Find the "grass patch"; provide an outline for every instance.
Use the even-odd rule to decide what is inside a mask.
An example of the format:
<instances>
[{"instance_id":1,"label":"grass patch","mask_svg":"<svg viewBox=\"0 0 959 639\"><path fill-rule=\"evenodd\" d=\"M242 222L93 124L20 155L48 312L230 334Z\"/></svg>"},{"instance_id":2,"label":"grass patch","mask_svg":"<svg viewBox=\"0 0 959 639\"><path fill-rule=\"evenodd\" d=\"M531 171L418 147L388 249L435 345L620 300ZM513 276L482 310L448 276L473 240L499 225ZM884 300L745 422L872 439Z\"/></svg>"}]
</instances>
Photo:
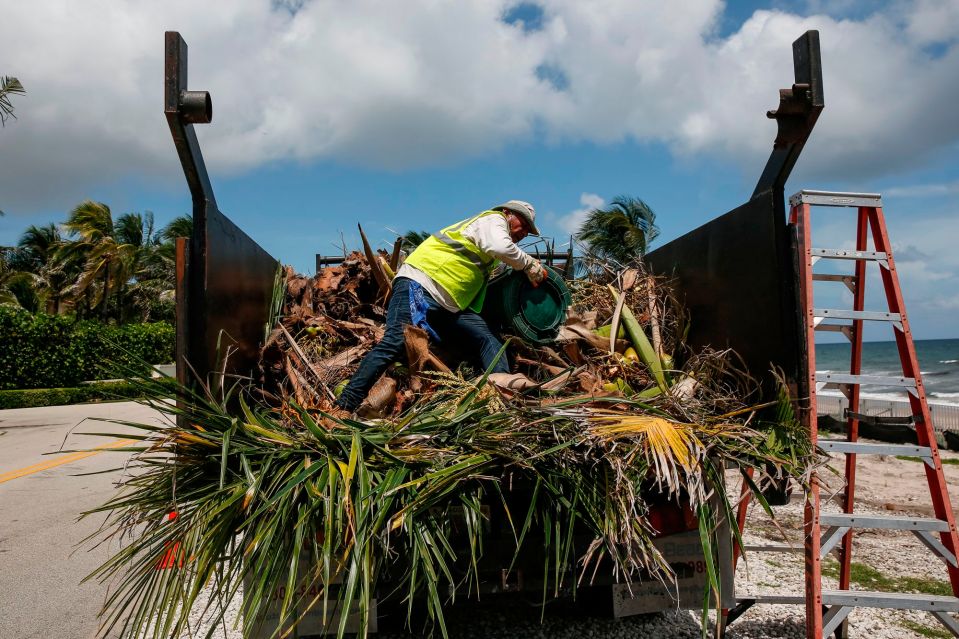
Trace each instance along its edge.
<instances>
[{"instance_id":1,"label":"grass patch","mask_svg":"<svg viewBox=\"0 0 959 639\"><path fill-rule=\"evenodd\" d=\"M96 402L129 400L143 397L143 383L139 382L117 381L119 382L100 382L76 387L41 389L9 390L0 391L0 409L9 409L78 404ZM174 395L176 384L172 378L162 378L157 382L170 389L170 396Z\"/></svg>"},{"instance_id":2,"label":"grass patch","mask_svg":"<svg viewBox=\"0 0 959 639\"><path fill-rule=\"evenodd\" d=\"M895 458L900 460L909 461L921 462L924 460L922 458L914 456L898 455ZM941 458L941 463L944 465L955 465L959 466L959 458Z\"/></svg>"},{"instance_id":3,"label":"grass patch","mask_svg":"<svg viewBox=\"0 0 959 639\"><path fill-rule=\"evenodd\" d=\"M912 592L935 595L952 596L953 592L949 582L942 580L909 576L889 577L872 567L858 562L851 562L850 582L869 590L884 592ZM822 563L821 575L838 579L840 570L838 562L834 560Z\"/></svg>"},{"instance_id":4,"label":"grass patch","mask_svg":"<svg viewBox=\"0 0 959 639\"><path fill-rule=\"evenodd\" d=\"M900 620L899 625L922 636L934 639L950 639L954 636L943 627L928 626L908 619Z\"/></svg>"}]
</instances>

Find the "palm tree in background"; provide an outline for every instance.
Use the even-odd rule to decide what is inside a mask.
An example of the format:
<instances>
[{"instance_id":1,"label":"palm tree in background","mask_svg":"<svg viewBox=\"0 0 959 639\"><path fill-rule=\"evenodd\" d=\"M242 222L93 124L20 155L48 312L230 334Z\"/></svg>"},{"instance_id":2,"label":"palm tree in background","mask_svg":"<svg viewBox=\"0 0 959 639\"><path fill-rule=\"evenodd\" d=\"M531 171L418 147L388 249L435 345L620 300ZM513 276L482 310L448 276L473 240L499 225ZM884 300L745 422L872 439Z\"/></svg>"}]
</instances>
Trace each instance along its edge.
<instances>
[{"instance_id":1,"label":"palm tree in background","mask_svg":"<svg viewBox=\"0 0 959 639\"><path fill-rule=\"evenodd\" d=\"M13 105L9 96L17 94L24 95L26 92L20 81L15 77L5 76L0 79L0 126L5 126L6 122L8 118L16 118ZM0 217L6 216L4 212L0 209Z\"/></svg>"},{"instance_id":2,"label":"palm tree in background","mask_svg":"<svg viewBox=\"0 0 959 639\"><path fill-rule=\"evenodd\" d=\"M172 286L175 269L175 251L176 239L181 237L189 239L193 233L193 221L190 215L176 217L159 231L160 242L155 253L168 272Z\"/></svg>"},{"instance_id":3,"label":"palm tree in background","mask_svg":"<svg viewBox=\"0 0 959 639\"><path fill-rule=\"evenodd\" d=\"M9 306L30 309L32 300L28 292L33 283L33 275L18 269L18 265L22 260L22 256L16 247L0 247L0 306Z\"/></svg>"},{"instance_id":4,"label":"palm tree in background","mask_svg":"<svg viewBox=\"0 0 959 639\"><path fill-rule=\"evenodd\" d=\"M191 238L193 231L193 221L191 216L179 216L175 218L164 227L160 232L160 237L164 242L174 246L176 238L180 237Z\"/></svg>"},{"instance_id":5,"label":"palm tree in background","mask_svg":"<svg viewBox=\"0 0 959 639\"><path fill-rule=\"evenodd\" d=\"M70 257L83 254L83 272L70 291L77 297L87 296L90 308L98 307L103 320L107 320L111 293L122 289L122 285L130 276L130 268L135 261L137 246L124 242L128 237L117 238L110 208L105 204L86 200L71 211L64 226L71 234L78 237L77 241L68 244Z\"/></svg>"},{"instance_id":6,"label":"palm tree in background","mask_svg":"<svg viewBox=\"0 0 959 639\"><path fill-rule=\"evenodd\" d=\"M139 247L136 253L136 259L131 269L131 279L124 296L124 302L128 310L139 315L144 321L154 319L158 315L172 315L175 284L175 243L177 237L190 237L192 233L192 217L179 216L155 233L152 213L147 213L140 217L134 214L119 217L117 237Z\"/></svg>"},{"instance_id":7,"label":"palm tree in background","mask_svg":"<svg viewBox=\"0 0 959 639\"><path fill-rule=\"evenodd\" d=\"M56 240L56 230L54 225L50 225L55 236L50 236L51 229L31 226L16 247L0 247L0 304L19 307L34 312L43 310L46 298L40 272Z\"/></svg>"},{"instance_id":8,"label":"palm tree in background","mask_svg":"<svg viewBox=\"0 0 959 639\"><path fill-rule=\"evenodd\" d=\"M127 213L114 218L108 205L87 200L72 209L65 224L31 225L23 233L16 247L0 247L0 304L18 306L34 312L44 311L51 314L75 313L78 319L99 315L103 319L112 318L121 323L130 319L145 321L174 318L175 242L177 237L191 237L193 224L190 216L179 216L157 231L153 213Z\"/></svg>"},{"instance_id":9,"label":"palm tree in background","mask_svg":"<svg viewBox=\"0 0 959 639\"><path fill-rule=\"evenodd\" d=\"M598 256L613 260L624 265L642 257L646 253L647 247L660 233L655 224L655 213L642 199L624 196L618 196L612 200L609 207L590 211L576 238L585 243L590 251Z\"/></svg>"},{"instance_id":10,"label":"palm tree in background","mask_svg":"<svg viewBox=\"0 0 959 639\"><path fill-rule=\"evenodd\" d=\"M171 289L175 280L175 266L176 244L177 238L191 238L193 233L193 221L191 216L178 216L161 229L158 234L159 242L153 252L152 261L158 277L166 277Z\"/></svg>"},{"instance_id":11,"label":"palm tree in background","mask_svg":"<svg viewBox=\"0 0 959 639\"><path fill-rule=\"evenodd\" d=\"M31 225L25 230L18 243L18 247L24 252L31 265L32 272L37 272L48 262L52 260L63 240L59 227L53 223L42 226Z\"/></svg>"},{"instance_id":12,"label":"palm tree in background","mask_svg":"<svg viewBox=\"0 0 959 639\"><path fill-rule=\"evenodd\" d=\"M426 231L419 231L411 230L402 235L402 248L408 252L411 252L417 248L420 244L432 235Z\"/></svg>"},{"instance_id":13,"label":"palm tree in background","mask_svg":"<svg viewBox=\"0 0 959 639\"><path fill-rule=\"evenodd\" d=\"M35 275L34 284L36 293L47 313L60 314L64 309L64 302L69 299L68 290L80 273L79 263L58 260L64 241L58 225L51 223L43 226L30 225L21 237L18 246L23 258L25 269Z\"/></svg>"},{"instance_id":14,"label":"palm tree in background","mask_svg":"<svg viewBox=\"0 0 959 639\"><path fill-rule=\"evenodd\" d=\"M26 93L24 88L18 79L14 77L4 76L0 81L0 126L5 126L6 122L8 118L16 118L13 105L10 99L11 95L19 94L22 95Z\"/></svg>"}]
</instances>

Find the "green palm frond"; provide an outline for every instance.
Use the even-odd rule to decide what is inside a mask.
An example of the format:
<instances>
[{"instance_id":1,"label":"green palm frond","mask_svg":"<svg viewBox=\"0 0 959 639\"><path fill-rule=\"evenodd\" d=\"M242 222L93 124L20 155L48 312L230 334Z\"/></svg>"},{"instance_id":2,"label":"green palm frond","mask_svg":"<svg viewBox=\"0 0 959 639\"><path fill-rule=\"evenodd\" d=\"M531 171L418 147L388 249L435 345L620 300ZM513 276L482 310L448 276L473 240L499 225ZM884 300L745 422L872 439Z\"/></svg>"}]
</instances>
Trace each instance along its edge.
<instances>
[{"instance_id":1,"label":"green palm frond","mask_svg":"<svg viewBox=\"0 0 959 639\"><path fill-rule=\"evenodd\" d=\"M126 545L91 576L115 585L104 611L105 631L122 630L126 636L166 637L187 631L190 612L206 588L216 598L231 600L243 588L242 613L248 633L273 600L280 608L280 628L288 628L307 605L328 611L355 607L363 618L382 578L388 574L413 615L418 601L436 630L445 633L443 611L450 598L479 584L488 507L505 509L517 555L540 543L547 595L586 580L602 565L624 579L651 574L670 579L670 569L652 543L656 534L647 521L649 505L642 486L659 477L673 500L685 499L703 520L705 544L715 544L710 495L722 501L716 513L731 512L717 467L761 467L767 459L765 434L746 426L749 414L689 424L669 417L668 397L659 406L619 399L616 408L599 412L587 397L547 406L509 401L457 376L436 375L436 391L392 422L339 421L290 403L282 413L241 400L239 413L229 408L235 401L180 389L181 407L159 400L166 391L147 388L155 408L169 417L170 426L124 424L139 429L141 443L121 494L93 512L109 514L102 533L127 539ZM518 483L533 488L528 505L509 504L508 486ZM802 475L809 458L781 462L786 471ZM176 570L154 570L170 554ZM572 541L585 533L587 543Z\"/></svg>"}]
</instances>

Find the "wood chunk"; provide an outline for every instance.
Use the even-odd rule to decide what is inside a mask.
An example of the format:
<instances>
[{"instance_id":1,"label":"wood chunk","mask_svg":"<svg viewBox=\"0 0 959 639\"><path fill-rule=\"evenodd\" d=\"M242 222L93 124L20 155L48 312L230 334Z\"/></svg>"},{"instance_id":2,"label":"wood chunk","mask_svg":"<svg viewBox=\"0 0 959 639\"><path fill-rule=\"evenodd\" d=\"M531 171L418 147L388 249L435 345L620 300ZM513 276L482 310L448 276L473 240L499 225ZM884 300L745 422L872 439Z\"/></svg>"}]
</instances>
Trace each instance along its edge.
<instances>
[{"instance_id":1,"label":"wood chunk","mask_svg":"<svg viewBox=\"0 0 959 639\"><path fill-rule=\"evenodd\" d=\"M428 335L423 329L407 324L404 328L404 336L409 366L412 373L416 373L428 369L449 373L451 370L437 357L429 349Z\"/></svg>"},{"instance_id":2,"label":"wood chunk","mask_svg":"<svg viewBox=\"0 0 959 639\"><path fill-rule=\"evenodd\" d=\"M382 375L373 386L357 411L359 415L367 417L380 417L384 416L391 404L395 403L397 383L396 380L386 375Z\"/></svg>"}]
</instances>

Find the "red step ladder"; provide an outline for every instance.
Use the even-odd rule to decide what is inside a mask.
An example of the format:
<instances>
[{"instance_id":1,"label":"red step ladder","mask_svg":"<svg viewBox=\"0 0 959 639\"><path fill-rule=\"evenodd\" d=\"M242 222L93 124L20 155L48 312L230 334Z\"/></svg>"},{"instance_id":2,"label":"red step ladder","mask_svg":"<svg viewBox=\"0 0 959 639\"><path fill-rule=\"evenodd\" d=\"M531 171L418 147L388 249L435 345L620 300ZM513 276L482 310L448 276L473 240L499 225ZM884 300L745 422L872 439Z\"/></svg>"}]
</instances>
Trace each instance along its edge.
<instances>
[{"instance_id":1,"label":"red step ladder","mask_svg":"<svg viewBox=\"0 0 959 639\"><path fill-rule=\"evenodd\" d=\"M959 612L959 564L956 557L959 540L913 341L906 313L879 195L803 190L790 198L790 221L798 231L800 293L805 322L810 395L807 417L812 440L824 451L845 454L846 489L841 496L843 514L820 514L819 480L814 478L805 506L805 558L807 637L818 639L843 628L847 616L854 607L918 610L929 611L953 634L959 638L959 624L949 613ZM859 528L910 530L945 563L954 596L950 597L849 590L854 528ZM922 458L935 518L864 516L854 515L856 458L860 454L910 455ZM858 443L858 429L861 421L880 422L884 419L859 414L860 387L869 385L898 386L907 390L916 432L917 446ZM813 206L854 208L858 211L855 250L812 248L811 243L811 210ZM864 322L884 322L892 327L900 357L902 374L899 378L861 375ZM849 400L845 440L818 439L816 393L826 387L838 387ZM838 331L852 342L849 374L815 372L815 331ZM853 310L819 309L814 302L813 285L816 281L844 283L853 293ZM871 261L878 264L888 310L883 312L864 311L866 268ZM820 561L834 548L838 550L840 567L838 590L822 590ZM813 265L820 260L854 260L854 275L813 273ZM871 234L873 250L868 249Z\"/></svg>"},{"instance_id":2,"label":"red step ladder","mask_svg":"<svg viewBox=\"0 0 959 639\"><path fill-rule=\"evenodd\" d=\"M959 563L956 556L959 539L903 299L879 195L802 190L790 198L790 224L797 230L800 301L804 318L809 397L807 410L803 416L814 444L827 453L845 454L845 488L840 497L842 514L820 513L820 483L814 475L804 506L805 597L778 595L758 595L738 600L737 608L726 612L728 624L755 603L806 604L806 639L822 639L834 633L839 637L846 636L846 618L855 607L929 611L955 636L959 638L959 622L949 613L959 613ZM945 564L954 597L850 590L854 530L859 529L909 530ZM855 515L856 456L865 454L902 455L922 458L935 518ZM870 385L902 387L908 394L912 415L904 420L915 425L917 445L873 444L858 441L859 423L903 423L903 418L885 418L860 414L860 387ZM864 322L880 322L892 327L901 360L901 377L861 375ZM811 244L811 208L816 207L852 208L857 211L855 250L813 248ZM845 439L818 439L817 392L825 388L838 388L848 400ZM816 372L815 336L817 331L839 332L851 341L850 373ZM814 282L841 283L853 293L852 310L819 308L814 301ZM867 264L877 263L887 303L887 311L864 311ZM840 566L838 589L822 590L821 561L831 552L837 552ZM813 265L822 260L854 261L853 275L813 272ZM741 533L745 524L749 490L744 484L736 520ZM746 546L748 551L790 552L789 545ZM726 623L719 623L717 630L721 636Z\"/></svg>"}]
</instances>

